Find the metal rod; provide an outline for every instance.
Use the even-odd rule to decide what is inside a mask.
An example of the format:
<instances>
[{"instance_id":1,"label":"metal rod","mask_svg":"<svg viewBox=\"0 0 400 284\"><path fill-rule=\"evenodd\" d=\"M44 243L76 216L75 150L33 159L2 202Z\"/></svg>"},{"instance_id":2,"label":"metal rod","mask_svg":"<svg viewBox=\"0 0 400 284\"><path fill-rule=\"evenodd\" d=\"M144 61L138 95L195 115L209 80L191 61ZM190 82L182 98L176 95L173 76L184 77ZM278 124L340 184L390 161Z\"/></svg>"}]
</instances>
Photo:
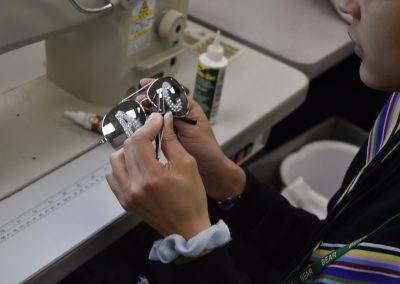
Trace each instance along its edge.
<instances>
[{"instance_id":1,"label":"metal rod","mask_svg":"<svg viewBox=\"0 0 400 284\"><path fill-rule=\"evenodd\" d=\"M76 1L78 0L69 0L70 3L80 12L86 14L93 14L102 13L111 10L114 6L111 2L102 7L96 8L89 8L83 7Z\"/></svg>"}]
</instances>

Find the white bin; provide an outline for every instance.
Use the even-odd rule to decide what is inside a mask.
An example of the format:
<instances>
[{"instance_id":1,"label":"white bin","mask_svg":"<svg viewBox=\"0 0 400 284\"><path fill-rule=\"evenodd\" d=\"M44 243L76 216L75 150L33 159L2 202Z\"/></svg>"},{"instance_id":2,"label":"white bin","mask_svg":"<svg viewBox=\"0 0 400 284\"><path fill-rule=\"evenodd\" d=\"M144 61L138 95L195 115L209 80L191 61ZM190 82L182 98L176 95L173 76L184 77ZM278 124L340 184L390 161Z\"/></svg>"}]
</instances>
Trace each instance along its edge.
<instances>
[{"instance_id":1,"label":"white bin","mask_svg":"<svg viewBox=\"0 0 400 284\"><path fill-rule=\"evenodd\" d=\"M321 141L312 142L303 146L300 150L289 155L283 160L280 166L280 175L285 187L290 185L301 177L310 188L328 199L339 189L343 180L346 171L352 160L358 151L359 147L348 143L330 140L319 140Z\"/></svg>"}]
</instances>

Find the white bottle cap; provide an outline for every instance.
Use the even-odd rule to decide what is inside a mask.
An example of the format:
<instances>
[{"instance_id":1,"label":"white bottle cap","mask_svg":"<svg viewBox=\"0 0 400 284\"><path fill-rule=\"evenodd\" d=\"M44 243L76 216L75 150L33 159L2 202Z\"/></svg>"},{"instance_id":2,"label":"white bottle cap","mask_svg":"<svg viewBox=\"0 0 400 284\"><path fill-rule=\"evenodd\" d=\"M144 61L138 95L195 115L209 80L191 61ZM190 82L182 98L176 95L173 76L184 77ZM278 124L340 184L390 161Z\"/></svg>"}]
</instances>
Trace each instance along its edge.
<instances>
[{"instance_id":1,"label":"white bottle cap","mask_svg":"<svg viewBox=\"0 0 400 284\"><path fill-rule=\"evenodd\" d=\"M218 61L222 59L224 55L224 50L220 43L220 30L218 30L215 38L213 43L207 47L207 57L208 57L213 60Z\"/></svg>"},{"instance_id":2,"label":"white bottle cap","mask_svg":"<svg viewBox=\"0 0 400 284\"><path fill-rule=\"evenodd\" d=\"M87 113L79 111L77 112L70 111L66 111L65 110L64 115L72 120L76 123L86 128L90 129L91 125L89 118L89 117L94 114L90 113Z\"/></svg>"}]
</instances>

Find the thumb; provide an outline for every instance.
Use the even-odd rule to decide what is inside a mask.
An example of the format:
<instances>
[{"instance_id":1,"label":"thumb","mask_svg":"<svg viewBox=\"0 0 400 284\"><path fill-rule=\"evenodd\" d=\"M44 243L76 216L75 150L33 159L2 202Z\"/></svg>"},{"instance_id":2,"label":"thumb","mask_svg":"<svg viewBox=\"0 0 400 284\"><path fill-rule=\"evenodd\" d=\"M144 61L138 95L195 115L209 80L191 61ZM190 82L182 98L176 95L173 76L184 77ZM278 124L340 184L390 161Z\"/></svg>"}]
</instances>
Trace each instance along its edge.
<instances>
[{"instance_id":1,"label":"thumb","mask_svg":"<svg viewBox=\"0 0 400 284\"><path fill-rule=\"evenodd\" d=\"M152 113L147 119L144 125L137 130L134 134L137 138L151 141L154 140L157 135L160 131L163 125L163 122L162 115L158 113Z\"/></svg>"},{"instance_id":2,"label":"thumb","mask_svg":"<svg viewBox=\"0 0 400 284\"><path fill-rule=\"evenodd\" d=\"M155 156L155 152L153 147L152 142L160 131L163 124L163 120L161 114L157 113L152 113L146 121L145 124L136 131L134 133L127 141L124 145L124 152L126 161L138 161L139 168L145 169L150 167L154 164Z\"/></svg>"},{"instance_id":3,"label":"thumb","mask_svg":"<svg viewBox=\"0 0 400 284\"><path fill-rule=\"evenodd\" d=\"M171 112L167 112L164 117L164 130L162 142L162 149L164 154L167 159L168 160L172 162L179 160L177 159L182 159L185 155L189 155L187 151L185 150L179 141L174 131L173 124L173 116Z\"/></svg>"}]
</instances>

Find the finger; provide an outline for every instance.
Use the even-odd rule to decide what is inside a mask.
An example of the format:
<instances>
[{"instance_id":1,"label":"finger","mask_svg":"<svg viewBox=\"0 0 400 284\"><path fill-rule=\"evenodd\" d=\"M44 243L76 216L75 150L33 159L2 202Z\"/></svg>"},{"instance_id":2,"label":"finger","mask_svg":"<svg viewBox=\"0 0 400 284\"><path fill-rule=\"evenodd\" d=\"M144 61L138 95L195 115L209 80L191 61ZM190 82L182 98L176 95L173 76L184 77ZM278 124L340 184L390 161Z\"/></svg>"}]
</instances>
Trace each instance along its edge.
<instances>
[{"instance_id":1,"label":"finger","mask_svg":"<svg viewBox=\"0 0 400 284\"><path fill-rule=\"evenodd\" d=\"M155 80L154 78L142 78L139 82L139 83L141 87L145 86L149 84Z\"/></svg>"},{"instance_id":2,"label":"finger","mask_svg":"<svg viewBox=\"0 0 400 284\"><path fill-rule=\"evenodd\" d=\"M197 120L197 125L208 121L208 120L200 105L195 101L191 98L189 96L188 100L188 104L189 108L188 110L187 117L193 119ZM183 121L177 120L176 119L175 125L178 129L182 128L183 129L190 128L194 128L189 124Z\"/></svg>"},{"instance_id":3,"label":"finger","mask_svg":"<svg viewBox=\"0 0 400 284\"><path fill-rule=\"evenodd\" d=\"M124 151L125 150L121 149L111 154L110 158L110 162L112 170L112 173L116 180L120 186L126 186L129 182L129 177L128 172L126 167Z\"/></svg>"},{"instance_id":4,"label":"finger","mask_svg":"<svg viewBox=\"0 0 400 284\"><path fill-rule=\"evenodd\" d=\"M188 115L190 118L190 115L194 115L196 119L207 120L207 118L203 110L199 104L191 97L188 97L189 112Z\"/></svg>"},{"instance_id":5,"label":"finger","mask_svg":"<svg viewBox=\"0 0 400 284\"><path fill-rule=\"evenodd\" d=\"M144 102L147 98L148 97L144 94L141 94L136 97L136 101L140 103Z\"/></svg>"},{"instance_id":6,"label":"finger","mask_svg":"<svg viewBox=\"0 0 400 284\"><path fill-rule=\"evenodd\" d=\"M176 120L174 121L174 125L177 131L178 137L185 137L190 138L195 137L199 137L200 132L204 134L206 133L210 136L214 137L215 142L216 139L208 120L204 112L201 107L196 101L189 97L189 112L187 116L191 118L195 118L197 121L197 125L191 125L182 121Z\"/></svg>"},{"instance_id":7,"label":"finger","mask_svg":"<svg viewBox=\"0 0 400 284\"><path fill-rule=\"evenodd\" d=\"M149 108L153 105L148 101L147 94L145 93L141 94L140 94L136 97L136 101L140 103L145 108ZM152 78L142 78L139 82L140 87L142 88L148 85L154 81L156 79Z\"/></svg>"},{"instance_id":8,"label":"finger","mask_svg":"<svg viewBox=\"0 0 400 284\"><path fill-rule=\"evenodd\" d=\"M163 125L163 120L161 114L157 113L152 113L147 120L145 124L134 133L130 138L125 141L124 147L125 157L127 161L135 161L139 170L142 172L146 171L148 169L157 165L161 166L156 158L156 154L152 142L160 131ZM132 170L128 166L128 171Z\"/></svg>"},{"instance_id":9,"label":"finger","mask_svg":"<svg viewBox=\"0 0 400 284\"><path fill-rule=\"evenodd\" d=\"M123 149L124 151L125 160L127 171L129 178L129 184L131 185L134 183L138 183L141 179L141 175L139 167L137 163L137 161L134 155L129 155L131 154L126 151L131 151L124 147Z\"/></svg>"},{"instance_id":10,"label":"finger","mask_svg":"<svg viewBox=\"0 0 400 284\"><path fill-rule=\"evenodd\" d=\"M112 191L116 197L119 203L122 205L124 201L122 200L124 200L123 196L124 196L120 186L118 182L114 176L112 172L106 174L106 179Z\"/></svg>"},{"instance_id":11,"label":"finger","mask_svg":"<svg viewBox=\"0 0 400 284\"><path fill-rule=\"evenodd\" d=\"M152 105L150 101L148 99L147 95L143 94L141 94L136 97L136 101L138 102L147 110L152 107Z\"/></svg>"},{"instance_id":12,"label":"finger","mask_svg":"<svg viewBox=\"0 0 400 284\"><path fill-rule=\"evenodd\" d=\"M119 185L117 181L113 175L113 172L108 172L108 174L107 172L105 176L107 181L107 182L112 190L117 189L115 190L119 189Z\"/></svg>"},{"instance_id":13,"label":"finger","mask_svg":"<svg viewBox=\"0 0 400 284\"><path fill-rule=\"evenodd\" d=\"M167 160L173 164L177 165L177 161L181 160L184 156L190 156L179 141L175 133L173 128L174 126L172 113L168 111L164 118L164 133L162 141L162 149Z\"/></svg>"}]
</instances>

